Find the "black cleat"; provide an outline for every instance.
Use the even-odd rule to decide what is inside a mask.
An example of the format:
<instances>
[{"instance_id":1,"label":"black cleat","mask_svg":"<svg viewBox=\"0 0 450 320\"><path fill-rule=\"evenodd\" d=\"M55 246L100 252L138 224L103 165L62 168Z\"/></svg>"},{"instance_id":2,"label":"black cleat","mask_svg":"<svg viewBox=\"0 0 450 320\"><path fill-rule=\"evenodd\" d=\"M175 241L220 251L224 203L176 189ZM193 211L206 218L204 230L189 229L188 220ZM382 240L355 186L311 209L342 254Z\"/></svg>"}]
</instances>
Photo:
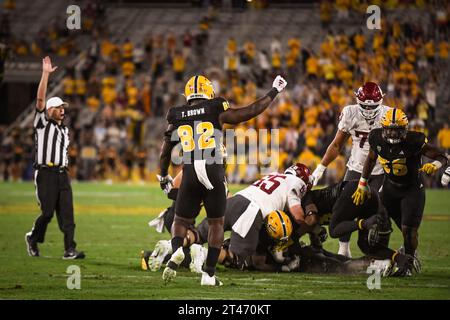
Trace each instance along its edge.
<instances>
[{"instance_id":1,"label":"black cleat","mask_svg":"<svg viewBox=\"0 0 450 320\"><path fill-rule=\"evenodd\" d=\"M25 240L27 248L28 255L32 257L39 257L39 250L36 242L33 242L31 239L31 232L27 232L25 236Z\"/></svg>"},{"instance_id":2,"label":"black cleat","mask_svg":"<svg viewBox=\"0 0 450 320\"><path fill-rule=\"evenodd\" d=\"M84 259L85 257L85 256L84 252L81 251L79 252L74 249L66 251L65 252L63 258L64 260L79 259Z\"/></svg>"}]
</instances>

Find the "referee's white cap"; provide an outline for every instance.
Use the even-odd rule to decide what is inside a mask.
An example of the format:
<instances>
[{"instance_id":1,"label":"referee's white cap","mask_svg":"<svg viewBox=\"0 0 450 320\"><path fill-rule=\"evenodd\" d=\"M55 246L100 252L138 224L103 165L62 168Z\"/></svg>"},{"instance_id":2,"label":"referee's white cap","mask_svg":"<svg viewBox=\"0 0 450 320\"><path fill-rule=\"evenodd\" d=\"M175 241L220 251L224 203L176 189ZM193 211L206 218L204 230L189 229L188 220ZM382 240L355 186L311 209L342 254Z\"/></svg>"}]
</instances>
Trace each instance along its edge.
<instances>
[{"instance_id":1,"label":"referee's white cap","mask_svg":"<svg viewBox=\"0 0 450 320\"><path fill-rule=\"evenodd\" d=\"M46 110L53 107L58 107L62 106L64 107L68 107L69 105L68 103L63 101L61 98L57 97L53 97L49 99L48 98L46 105Z\"/></svg>"}]
</instances>

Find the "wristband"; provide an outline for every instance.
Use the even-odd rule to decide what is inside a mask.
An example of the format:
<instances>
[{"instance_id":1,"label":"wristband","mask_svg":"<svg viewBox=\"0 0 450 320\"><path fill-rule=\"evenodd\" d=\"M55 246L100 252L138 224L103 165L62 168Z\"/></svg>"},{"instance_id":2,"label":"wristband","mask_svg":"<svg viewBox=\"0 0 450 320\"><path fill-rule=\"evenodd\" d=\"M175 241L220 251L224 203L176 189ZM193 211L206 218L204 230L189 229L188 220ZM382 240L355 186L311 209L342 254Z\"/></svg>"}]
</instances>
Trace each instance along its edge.
<instances>
[{"instance_id":1,"label":"wristband","mask_svg":"<svg viewBox=\"0 0 450 320\"><path fill-rule=\"evenodd\" d=\"M366 187L367 185L367 179L366 179L362 177L361 177L359 181L359 185Z\"/></svg>"},{"instance_id":2,"label":"wristband","mask_svg":"<svg viewBox=\"0 0 450 320\"><path fill-rule=\"evenodd\" d=\"M442 163L440 161L436 160L433 162L431 163L436 166L437 169L440 169L442 167Z\"/></svg>"},{"instance_id":3,"label":"wristband","mask_svg":"<svg viewBox=\"0 0 450 320\"><path fill-rule=\"evenodd\" d=\"M274 100L278 93L279 93L277 89L274 86L266 95L270 97L272 101L273 100Z\"/></svg>"}]
</instances>

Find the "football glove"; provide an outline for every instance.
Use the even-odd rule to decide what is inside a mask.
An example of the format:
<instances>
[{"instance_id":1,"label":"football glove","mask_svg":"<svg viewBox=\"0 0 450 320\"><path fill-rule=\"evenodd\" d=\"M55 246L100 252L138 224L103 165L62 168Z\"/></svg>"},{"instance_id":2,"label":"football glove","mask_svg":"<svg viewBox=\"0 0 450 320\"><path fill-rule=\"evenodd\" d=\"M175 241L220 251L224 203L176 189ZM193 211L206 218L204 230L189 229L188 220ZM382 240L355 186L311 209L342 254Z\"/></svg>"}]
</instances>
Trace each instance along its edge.
<instances>
[{"instance_id":1,"label":"football glove","mask_svg":"<svg viewBox=\"0 0 450 320\"><path fill-rule=\"evenodd\" d=\"M318 235L318 239L319 239L321 243L323 243L327 240L328 236L328 234L326 228L322 226L320 231Z\"/></svg>"},{"instance_id":2,"label":"football glove","mask_svg":"<svg viewBox=\"0 0 450 320\"><path fill-rule=\"evenodd\" d=\"M392 276L396 277L400 277L411 276L413 267L414 259L415 258L410 255L404 254L399 253L396 257L395 260L397 268L396 269L392 275Z\"/></svg>"},{"instance_id":3,"label":"football glove","mask_svg":"<svg viewBox=\"0 0 450 320\"><path fill-rule=\"evenodd\" d=\"M327 167L321 164L319 164L313 172L311 176L312 178L313 186L316 186L318 182L322 177Z\"/></svg>"},{"instance_id":4,"label":"football glove","mask_svg":"<svg viewBox=\"0 0 450 320\"><path fill-rule=\"evenodd\" d=\"M431 163L425 163L420 169L420 171L424 172L429 175L434 174L435 172L439 170L439 169L442 165L439 161L435 161Z\"/></svg>"},{"instance_id":5,"label":"football glove","mask_svg":"<svg viewBox=\"0 0 450 320\"><path fill-rule=\"evenodd\" d=\"M368 180L361 177L358 186L356 190L352 195L353 203L358 206L358 205L362 205L365 201L367 199L371 197L370 190L367 181Z\"/></svg>"},{"instance_id":6,"label":"football glove","mask_svg":"<svg viewBox=\"0 0 450 320\"><path fill-rule=\"evenodd\" d=\"M369 229L368 234L368 244L371 246L375 246L379 244L383 244L387 242L386 239L390 234L393 230L390 228L386 230L381 230L380 226L377 224L375 224Z\"/></svg>"},{"instance_id":7,"label":"football glove","mask_svg":"<svg viewBox=\"0 0 450 320\"><path fill-rule=\"evenodd\" d=\"M161 189L167 194L169 193L173 186L173 178L169 175L167 175L163 177L159 175L157 175L158 180L160 184Z\"/></svg>"},{"instance_id":8,"label":"football glove","mask_svg":"<svg viewBox=\"0 0 450 320\"><path fill-rule=\"evenodd\" d=\"M445 171L442 176L441 181L442 186L447 187L450 181L450 165Z\"/></svg>"},{"instance_id":9,"label":"football glove","mask_svg":"<svg viewBox=\"0 0 450 320\"><path fill-rule=\"evenodd\" d=\"M273 87L277 89L278 92L280 92L286 87L287 83L287 82L284 78L279 75L278 75L273 82Z\"/></svg>"}]
</instances>

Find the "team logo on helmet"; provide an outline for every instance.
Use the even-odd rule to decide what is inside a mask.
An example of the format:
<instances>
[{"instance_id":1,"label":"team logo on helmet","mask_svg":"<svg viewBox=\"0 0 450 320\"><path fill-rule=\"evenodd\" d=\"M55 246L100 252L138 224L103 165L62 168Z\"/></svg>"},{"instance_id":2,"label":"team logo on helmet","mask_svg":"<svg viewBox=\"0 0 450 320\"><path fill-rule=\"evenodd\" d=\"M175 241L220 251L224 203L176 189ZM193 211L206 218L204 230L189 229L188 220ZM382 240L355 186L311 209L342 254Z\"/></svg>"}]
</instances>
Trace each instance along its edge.
<instances>
[{"instance_id":1,"label":"team logo on helmet","mask_svg":"<svg viewBox=\"0 0 450 320\"><path fill-rule=\"evenodd\" d=\"M205 77L201 75L197 75L199 76L194 76L189 79L185 86L185 92L184 94L187 100L188 101L192 99L213 99L215 95L214 89L212 84L210 80Z\"/></svg>"}]
</instances>

